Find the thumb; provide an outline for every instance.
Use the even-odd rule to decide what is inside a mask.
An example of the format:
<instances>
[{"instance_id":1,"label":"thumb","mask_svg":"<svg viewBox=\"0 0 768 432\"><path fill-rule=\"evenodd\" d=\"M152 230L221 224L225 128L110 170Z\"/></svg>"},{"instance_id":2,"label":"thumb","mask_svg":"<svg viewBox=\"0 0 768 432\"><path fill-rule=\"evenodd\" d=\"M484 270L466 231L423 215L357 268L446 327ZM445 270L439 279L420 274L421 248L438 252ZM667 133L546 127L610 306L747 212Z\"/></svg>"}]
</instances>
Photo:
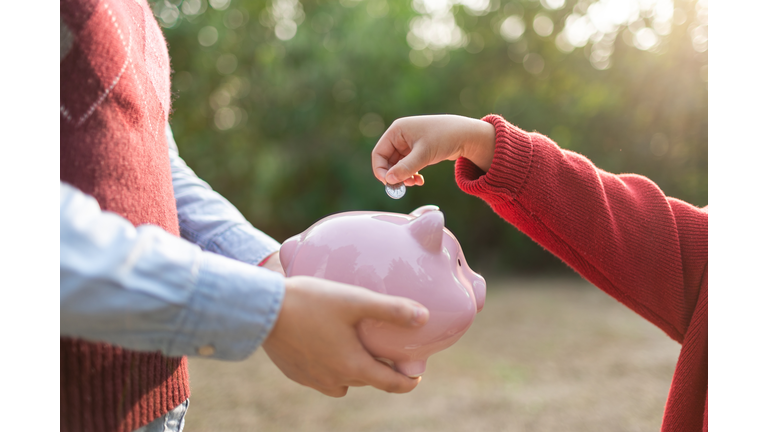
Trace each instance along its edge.
<instances>
[{"instance_id":1,"label":"thumb","mask_svg":"<svg viewBox=\"0 0 768 432\"><path fill-rule=\"evenodd\" d=\"M414 145L413 150L399 161L387 172L386 179L387 183L392 184L401 182L417 174L419 170L425 167L429 164L429 156L428 152L423 145L418 145L421 143L417 142Z\"/></svg>"},{"instance_id":2,"label":"thumb","mask_svg":"<svg viewBox=\"0 0 768 432\"><path fill-rule=\"evenodd\" d=\"M406 298L387 295L373 292L369 292L370 295L359 310L359 319L369 318L386 322L405 327L419 327L425 324L429 318L429 313L428 309L419 303Z\"/></svg>"}]
</instances>

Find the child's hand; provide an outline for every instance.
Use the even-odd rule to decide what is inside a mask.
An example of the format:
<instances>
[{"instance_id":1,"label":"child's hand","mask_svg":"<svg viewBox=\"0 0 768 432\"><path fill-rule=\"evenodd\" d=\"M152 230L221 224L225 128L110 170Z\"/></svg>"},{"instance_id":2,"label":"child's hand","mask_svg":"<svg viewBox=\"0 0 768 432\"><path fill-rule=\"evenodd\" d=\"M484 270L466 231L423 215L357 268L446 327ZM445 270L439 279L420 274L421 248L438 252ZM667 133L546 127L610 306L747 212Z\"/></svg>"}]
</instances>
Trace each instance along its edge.
<instances>
[{"instance_id":1,"label":"child's hand","mask_svg":"<svg viewBox=\"0 0 768 432\"><path fill-rule=\"evenodd\" d=\"M279 256L279 251L273 253L264 260L260 265L262 267L267 269L281 274L286 277L285 272L281 264Z\"/></svg>"},{"instance_id":2,"label":"child's hand","mask_svg":"<svg viewBox=\"0 0 768 432\"><path fill-rule=\"evenodd\" d=\"M374 174L381 182L393 184L403 181L406 186L423 185L425 179L417 172L422 168L446 160L456 160L460 155L467 158L486 172L490 167L495 145L495 126L483 121L454 115L430 115L396 119L379 140L372 153L372 165Z\"/></svg>"},{"instance_id":3,"label":"child's hand","mask_svg":"<svg viewBox=\"0 0 768 432\"><path fill-rule=\"evenodd\" d=\"M279 317L263 346L269 357L286 376L300 384L313 388L329 396L341 397L346 394L349 386L372 386L391 393L406 393L414 389L421 379L410 378L375 360L365 349L359 339L357 332L357 323L366 318L380 320L407 328L418 328L428 321L428 310L417 302L405 298L384 295L362 288L312 277L298 276L285 279L285 296Z\"/></svg>"}]
</instances>

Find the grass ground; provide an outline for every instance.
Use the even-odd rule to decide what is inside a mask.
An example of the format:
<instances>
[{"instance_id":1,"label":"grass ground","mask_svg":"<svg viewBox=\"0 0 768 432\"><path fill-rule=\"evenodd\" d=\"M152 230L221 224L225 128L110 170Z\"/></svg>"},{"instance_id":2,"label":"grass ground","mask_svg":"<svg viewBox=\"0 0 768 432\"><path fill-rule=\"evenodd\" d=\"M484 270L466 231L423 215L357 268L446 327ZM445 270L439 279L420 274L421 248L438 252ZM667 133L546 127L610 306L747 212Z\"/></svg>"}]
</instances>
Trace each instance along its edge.
<instances>
[{"instance_id":1,"label":"grass ground","mask_svg":"<svg viewBox=\"0 0 768 432\"><path fill-rule=\"evenodd\" d=\"M261 349L245 362L232 363L195 359L190 361L192 396L185 432L220 431L447 431L591 431L658 431L679 347L659 330L586 282L575 278L490 280L486 305L464 337L454 346L430 358L423 380L415 390L405 395L388 394L369 388L351 388L346 398L333 399L290 381L272 364Z\"/></svg>"}]
</instances>

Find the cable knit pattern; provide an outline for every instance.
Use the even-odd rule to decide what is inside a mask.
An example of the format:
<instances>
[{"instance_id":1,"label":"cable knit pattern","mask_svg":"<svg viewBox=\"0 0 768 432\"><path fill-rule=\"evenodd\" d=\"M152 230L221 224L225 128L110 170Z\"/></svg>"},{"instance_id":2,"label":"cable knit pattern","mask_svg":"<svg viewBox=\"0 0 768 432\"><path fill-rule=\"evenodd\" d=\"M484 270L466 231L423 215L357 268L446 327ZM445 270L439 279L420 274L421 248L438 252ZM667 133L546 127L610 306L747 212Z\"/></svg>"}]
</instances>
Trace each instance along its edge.
<instances>
[{"instance_id":1,"label":"cable knit pattern","mask_svg":"<svg viewBox=\"0 0 768 432\"><path fill-rule=\"evenodd\" d=\"M60 179L96 198L102 210L116 212L136 225L154 224L175 235L180 235L166 138L164 131L170 104L170 66L164 38L145 0L60 0L60 13L62 30L60 110ZM132 431L170 411L189 397L187 362L185 357L169 358L157 353L135 352L106 344L61 337L60 346L60 429L66 432L105 432Z\"/></svg>"},{"instance_id":2,"label":"cable knit pattern","mask_svg":"<svg viewBox=\"0 0 768 432\"><path fill-rule=\"evenodd\" d=\"M614 175L598 169L584 156L560 148L544 135L526 132L508 123L500 116L490 115L482 119L494 125L496 132L496 142L492 164L487 174L465 158L456 161L456 180L461 189L486 201L496 213L564 261L586 279L657 326L682 345L665 410L662 431L707 431L707 307L708 211L668 197L649 179L636 175Z\"/></svg>"}]
</instances>

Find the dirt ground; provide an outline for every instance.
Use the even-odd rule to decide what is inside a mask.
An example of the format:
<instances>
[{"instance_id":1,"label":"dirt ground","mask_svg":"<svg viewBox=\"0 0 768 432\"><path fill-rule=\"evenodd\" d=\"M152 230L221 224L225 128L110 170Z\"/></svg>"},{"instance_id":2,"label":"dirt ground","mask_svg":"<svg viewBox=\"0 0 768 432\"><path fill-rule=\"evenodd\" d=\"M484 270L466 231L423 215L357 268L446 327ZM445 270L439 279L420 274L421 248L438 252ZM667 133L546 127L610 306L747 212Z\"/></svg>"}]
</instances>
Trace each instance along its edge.
<instances>
[{"instance_id":1,"label":"dirt ground","mask_svg":"<svg viewBox=\"0 0 768 432\"><path fill-rule=\"evenodd\" d=\"M576 431L656 431L660 428L664 404L680 347L661 331L591 285L577 278L496 280L490 278L486 305L464 337L454 346L430 358L423 380L415 390L405 395L388 394L369 388L351 388L346 398L333 399L290 381L272 364L261 349L245 362L234 363L195 359L190 361L192 395L185 431L335 431Z\"/></svg>"}]
</instances>

